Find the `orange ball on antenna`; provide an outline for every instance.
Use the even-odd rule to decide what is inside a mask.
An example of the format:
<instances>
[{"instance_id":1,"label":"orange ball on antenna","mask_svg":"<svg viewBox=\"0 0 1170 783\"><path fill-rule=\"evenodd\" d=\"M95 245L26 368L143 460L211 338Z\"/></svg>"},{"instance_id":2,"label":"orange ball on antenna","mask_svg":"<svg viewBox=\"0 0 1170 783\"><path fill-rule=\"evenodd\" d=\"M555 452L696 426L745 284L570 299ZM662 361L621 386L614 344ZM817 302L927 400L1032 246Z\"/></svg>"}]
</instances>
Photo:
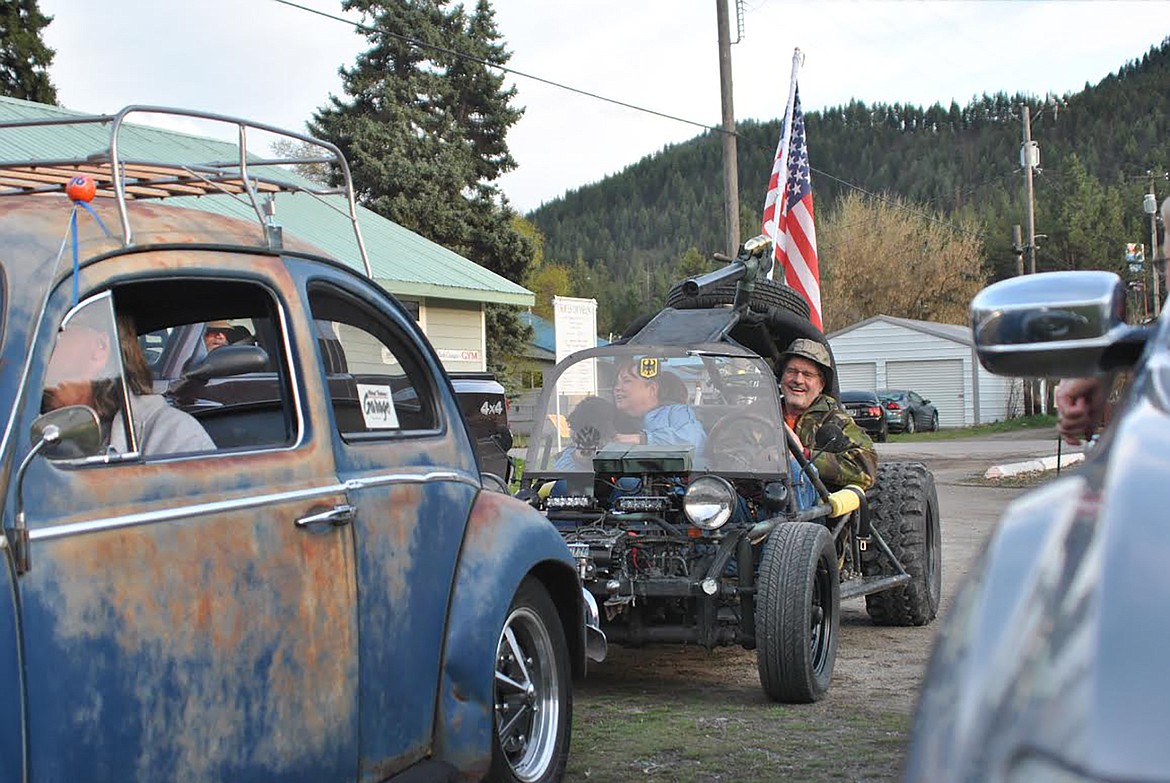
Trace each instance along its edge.
<instances>
[{"instance_id":1,"label":"orange ball on antenna","mask_svg":"<svg viewBox=\"0 0 1170 783\"><path fill-rule=\"evenodd\" d=\"M66 195L73 201L90 202L94 198L96 191L96 184L92 177L84 175L79 175L70 179L65 188Z\"/></svg>"}]
</instances>

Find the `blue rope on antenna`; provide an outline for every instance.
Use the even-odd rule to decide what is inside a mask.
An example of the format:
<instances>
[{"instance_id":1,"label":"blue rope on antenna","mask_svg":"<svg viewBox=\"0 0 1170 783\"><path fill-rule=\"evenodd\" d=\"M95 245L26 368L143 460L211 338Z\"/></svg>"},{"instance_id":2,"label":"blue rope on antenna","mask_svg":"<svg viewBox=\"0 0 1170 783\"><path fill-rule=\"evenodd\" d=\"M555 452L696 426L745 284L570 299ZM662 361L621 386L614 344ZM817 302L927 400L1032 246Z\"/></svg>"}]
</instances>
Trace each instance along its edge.
<instances>
[{"instance_id":1,"label":"blue rope on antenna","mask_svg":"<svg viewBox=\"0 0 1170 783\"><path fill-rule=\"evenodd\" d=\"M70 224L70 228L72 247L72 303L74 307L79 303L79 249L77 225L77 211L76 206L77 202L74 202L75 206L71 212Z\"/></svg>"},{"instance_id":2,"label":"blue rope on antenna","mask_svg":"<svg viewBox=\"0 0 1170 783\"><path fill-rule=\"evenodd\" d=\"M75 202L85 209L94 219L103 232L104 236L108 238L112 237L111 233L98 214L92 208L88 203L83 201L79 202Z\"/></svg>"},{"instance_id":3,"label":"blue rope on antenna","mask_svg":"<svg viewBox=\"0 0 1170 783\"><path fill-rule=\"evenodd\" d=\"M73 307L79 303L79 242L77 222L77 210L78 206L82 207L91 215L107 238L112 235L100 217L88 203L95 196L96 186L92 178L84 175L80 175L72 178L65 188L67 196L71 199L73 206L70 219L70 231L72 250L72 283Z\"/></svg>"}]
</instances>

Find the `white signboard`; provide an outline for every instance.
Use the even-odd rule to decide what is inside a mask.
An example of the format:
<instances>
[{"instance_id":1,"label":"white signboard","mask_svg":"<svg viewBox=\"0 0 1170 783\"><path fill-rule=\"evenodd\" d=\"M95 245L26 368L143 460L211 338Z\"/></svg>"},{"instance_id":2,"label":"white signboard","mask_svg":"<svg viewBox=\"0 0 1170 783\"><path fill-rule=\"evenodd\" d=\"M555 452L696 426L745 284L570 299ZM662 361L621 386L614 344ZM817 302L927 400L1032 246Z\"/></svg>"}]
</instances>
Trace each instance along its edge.
<instances>
[{"instance_id":1,"label":"white signboard","mask_svg":"<svg viewBox=\"0 0 1170 783\"><path fill-rule=\"evenodd\" d=\"M597 302L593 299L554 296L554 320L556 359L558 363L566 357L580 350L596 347L596 320ZM559 379L558 386L559 393L596 394L596 381L593 361L580 363Z\"/></svg>"},{"instance_id":2,"label":"white signboard","mask_svg":"<svg viewBox=\"0 0 1170 783\"><path fill-rule=\"evenodd\" d=\"M397 429L399 425L394 404L390 386L361 384L356 385L363 418L367 429Z\"/></svg>"}]
</instances>

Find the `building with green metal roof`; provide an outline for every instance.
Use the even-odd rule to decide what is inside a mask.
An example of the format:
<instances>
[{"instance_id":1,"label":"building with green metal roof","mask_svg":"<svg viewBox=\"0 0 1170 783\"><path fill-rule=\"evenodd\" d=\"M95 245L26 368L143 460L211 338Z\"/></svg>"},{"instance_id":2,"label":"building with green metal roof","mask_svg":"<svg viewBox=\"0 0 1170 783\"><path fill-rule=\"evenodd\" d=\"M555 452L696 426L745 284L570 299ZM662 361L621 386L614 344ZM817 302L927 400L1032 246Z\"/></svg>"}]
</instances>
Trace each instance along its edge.
<instances>
[{"instance_id":1,"label":"building with green metal roof","mask_svg":"<svg viewBox=\"0 0 1170 783\"><path fill-rule=\"evenodd\" d=\"M486 366L485 303L530 306L535 301L532 292L359 205L357 215L373 278L412 310L448 369L454 371L483 370ZM275 202L275 220L286 232L311 243L329 255L363 272L361 257L345 199L339 195L315 196L306 192L282 193ZM102 154L110 147L110 130L106 124L94 123L3 128L0 132L0 160L19 161L78 158L79 154ZM177 162L237 159L240 147L225 141L146 125L126 123L119 132L119 144L139 159ZM226 193L174 199L174 205L255 221L255 206L246 198ZM65 120L90 116L62 108L0 96L0 123L50 117ZM288 168L279 172L281 178L307 180ZM249 155L257 154L252 145L248 149Z\"/></svg>"}]
</instances>

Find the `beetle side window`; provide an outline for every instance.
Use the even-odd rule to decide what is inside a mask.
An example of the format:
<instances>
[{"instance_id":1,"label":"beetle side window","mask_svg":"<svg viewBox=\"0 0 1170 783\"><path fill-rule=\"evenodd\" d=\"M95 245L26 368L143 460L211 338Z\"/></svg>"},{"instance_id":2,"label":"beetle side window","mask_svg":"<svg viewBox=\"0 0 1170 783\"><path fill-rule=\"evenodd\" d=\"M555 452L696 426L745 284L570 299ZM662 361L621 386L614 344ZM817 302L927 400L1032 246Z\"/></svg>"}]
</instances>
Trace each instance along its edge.
<instances>
[{"instance_id":1,"label":"beetle side window","mask_svg":"<svg viewBox=\"0 0 1170 783\"><path fill-rule=\"evenodd\" d=\"M293 403L287 350L277 304L271 291L257 283L232 280L170 278L132 281L120 285L76 309L65 324L78 323L78 337L60 337L46 377L43 408L76 402L96 408L110 454L133 455L146 459L228 451L288 447L298 442L302 419ZM86 350L81 325L99 326L109 343L104 358ZM100 370L118 381L97 379L86 386L57 368L73 364L93 375L101 360L107 363ZM107 397L132 410L133 430L126 428L120 411L108 411ZM91 388L104 394L75 400L79 392Z\"/></svg>"},{"instance_id":2,"label":"beetle side window","mask_svg":"<svg viewBox=\"0 0 1170 783\"><path fill-rule=\"evenodd\" d=\"M119 309L132 313L139 325L140 339L150 363L154 392L164 396L172 406L193 416L209 433L218 451L281 448L297 444L302 422L291 392L291 371L279 306L272 291L254 281L202 279L198 280L156 280L136 282L114 289Z\"/></svg>"},{"instance_id":3,"label":"beetle side window","mask_svg":"<svg viewBox=\"0 0 1170 783\"><path fill-rule=\"evenodd\" d=\"M348 294L319 286L310 290L310 304L338 431L346 439L376 439L411 432L435 431L439 425L436 402L425 366L408 338L389 320Z\"/></svg>"}]
</instances>

